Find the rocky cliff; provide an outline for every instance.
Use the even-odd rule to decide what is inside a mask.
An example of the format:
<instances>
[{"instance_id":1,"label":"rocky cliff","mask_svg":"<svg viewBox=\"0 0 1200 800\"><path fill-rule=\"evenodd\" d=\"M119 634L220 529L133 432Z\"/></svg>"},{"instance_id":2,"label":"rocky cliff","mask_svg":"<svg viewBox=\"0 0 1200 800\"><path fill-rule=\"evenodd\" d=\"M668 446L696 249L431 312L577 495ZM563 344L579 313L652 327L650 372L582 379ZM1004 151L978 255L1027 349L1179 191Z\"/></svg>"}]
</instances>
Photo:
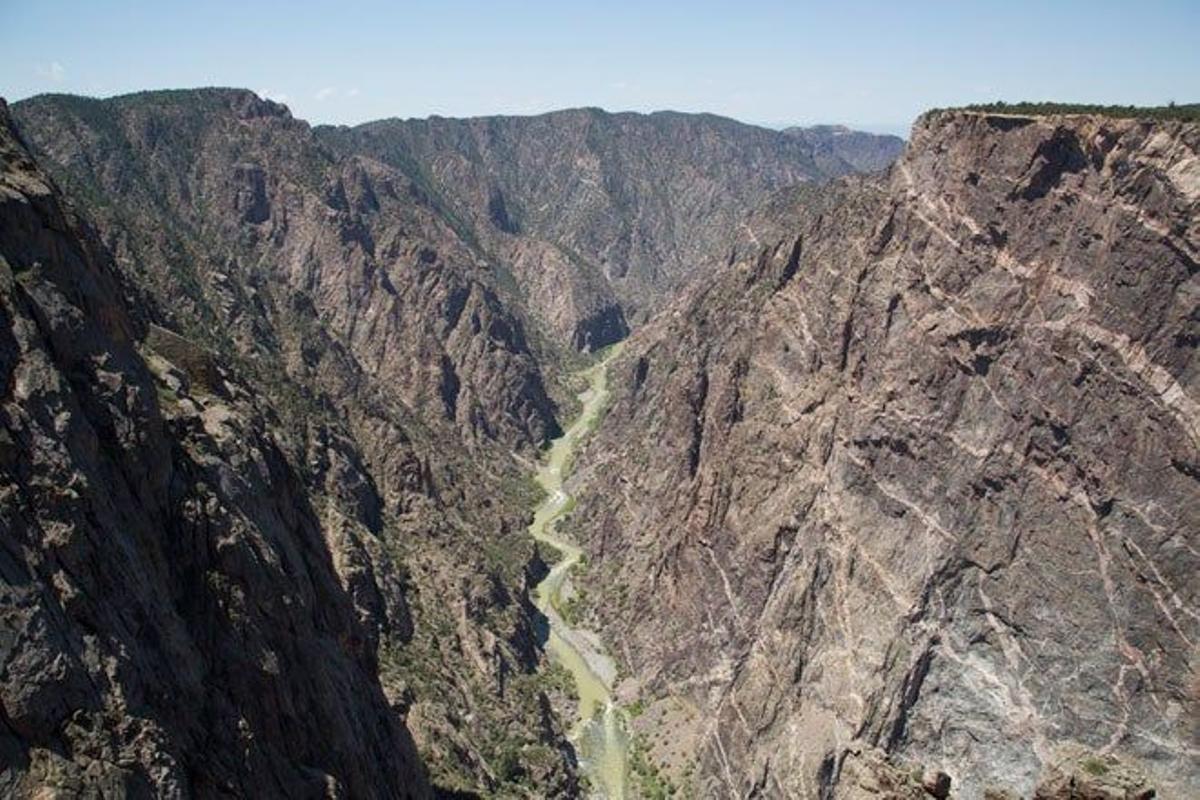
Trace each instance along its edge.
<instances>
[{"instance_id":1,"label":"rocky cliff","mask_svg":"<svg viewBox=\"0 0 1200 800\"><path fill-rule=\"evenodd\" d=\"M95 223L97 247L112 254L116 298L139 320L129 340L150 362L165 416L187 420L211 406L233 419L220 456L225 483L248 480L247 496L270 496L248 453L273 452L290 481L286 502L311 510L303 531L327 560L353 609L365 679L379 681L387 700L388 725L411 729L438 788L500 796L575 792L574 760L548 702L555 681L539 671L538 620L526 591L541 563L524 533L524 518L536 499L524 475L539 446L559 431L559 399L570 397L559 368L571 350L592 350L628 334L628 308L643 316L703 265L719 260L737 218L774 188L849 171L845 161L815 163L804 140L708 116L575 111L535 118L390 123L315 132L280 105L238 89L145 92L104 100L48 95L19 103L12 112L33 154ZM248 536L284 537L258 518L243 522ZM208 757L204 744L179 745L180 758ZM206 521L208 535L222 540L233 523ZM254 596L287 592L264 579ZM259 778L230 768L249 787ZM88 600L104 602L101 586Z\"/></svg>"},{"instance_id":2,"label":"rocky cliff","mask_svg":"<svg viewBox=\"0 0 1200 800\"><path fill-rule=\"evenodd\" d=\"M39 158L92 218L123 279L121 294L146 322L130 339L182 372L158 391L167 406L190 414L198 402L234 380L256 413L233 407L223 446L244 449L208 485L252 483L242 491L257 502L312 510L302 530L335 573L364 632L353 636L366 676L383 685L392 726L407 718L435 782L442 788L509 795L531 781L572 792L574 768L558 722L548 713L525 571L535 555L522 526L533 499L524 474L539 445L558 430L557 409L521 312L508 304L488 262L458 236L410 179L376 161L333 154L282 107L236 89L136 94L107 101L48 96L17 104L14 115ZM285 585L257 580L249 597L291 602ZM228 539L227 523L196 522L214 543ZM287 493L260 484L278 470L293 477ZM388 795L388 782L362 776ZM21 407L40 409L40 399L28 398ZM88 602L107 601L101 586ZM271 438L274 451L255 442Z\"/></svg>"},{"instance_id":3,"label":"rocky cliff","mask_svg":"<svg viewBox=\"0 0 1200 800\"><path fill-rule=\"evenodd\" d=\"M430 420L443 419L461 429L465 440L494 439L515 447L536 445L559 429L521 318L499 298L489 265L462 241L409 179L379 163L356 157L339 158L319 143L306 123L293 119L286 108L243 91L218 89L135 94L104 101L48 95L18 104L13 112L27 139L69 190L92 207L117 255L154 294L172 298L162 306L176 318L252 357L270 351L272 330L299 316L316 318L367 371L386 379L404 403ZM311 341L306 363L327 357Z\"/></svg>"},{"instance_id":4,"label":"rocky cliff","mask_svg":"<svg viewBox=\"0 0 1200 800\"><path fill-rule=\"evenodd\" d=\"M0 572L0 794L576 797L576 760L554 706L566 688L545 663L529 588L546 570L524 529L537 496L527 477L540 448L572 411L566 366L651 317L613 363L613 404L568 487L581 501L565 525L589 550L564 614L600 630L625 675L618 697L632 709L634 783L653 796L666 780L695 797L1148 797L1184 797L1199 781L1200 389L1197 385L1200 129L1192 122L954 111L927 114L902 159L881 175L824 179L884 167L898 143L827 128L771 132L704 115L629 115L577 110L530 118L400 121L315 131L280 106L241 90L207 89L93 100L52 95L18 103L0 131Z\"/></svg>"},{"instance_id":5,"label":"rocky cliff","mask_svg":"<svg viewBox=\"0 0 1200 800\"><path fill-rule=\"evenodd\" d=\"M784 193L749 221L729 267L633 336L613 370L614 404L581 466L575 528L588 538L591 614L631 675L622 692L642 712L634 722L649 756L699 797L920 796L868 764L877 758L946 771L958 797L1006 791L1028 796L1042 775L1044 796L1145 796L1126 786L1108 794L1078 788L1120 760L1137 765L1165 797L1189 797L1199 784L1200 591L1200 316L1200 126L1186 122L942 112L921 118L905 156L884 175ZM1092 754L1058 770L1071 747Z\"/></svg>"},{"instance_id":6,"label":"rocky cliff","mask_svg":"<svg viewBox=\"0 0 1200 800\"><path fill-rule=\"evenodd\" d=\"M630 325L644 321L693 277L724 258L727 237L745 215L769 193L795 183L821 181L860 169L818 135L790 135L711 115L664 112L645 115L576 108L533 117L487 117L470 119L384 120L349 129L321 128L322 138L343 151L367 154L402 170L425 188L477 243L508 266L530 310L556 337L582 349L594 349L624 337ZM886 151L895 138L852 133L859 147L879 140ZM887 165L876 155L872 169Z\"/></svg>"},{"instance_id":7,"label":"rocky cliff","mask_svg":"<svg viewBox=\"0 0 1200 800\"><path fill-rule=\"evenodd\" d=\"M323 534L322 513L271 428L271 412L247 385L200 350L160 330L126 303L122 275L90 228L68 207L19 142L0 101L0 495L0 764L0 792L6 796L309 796L428 797L429 787L409 733L388 706L376 675L375 632L355 612L361 592L377 592L386 575L366 572L349 588L336 558L360 558L365 542L332 553ZM403 595L396 595L386 624L399 625L406 615Z\"/></svg>"}]
</instances>

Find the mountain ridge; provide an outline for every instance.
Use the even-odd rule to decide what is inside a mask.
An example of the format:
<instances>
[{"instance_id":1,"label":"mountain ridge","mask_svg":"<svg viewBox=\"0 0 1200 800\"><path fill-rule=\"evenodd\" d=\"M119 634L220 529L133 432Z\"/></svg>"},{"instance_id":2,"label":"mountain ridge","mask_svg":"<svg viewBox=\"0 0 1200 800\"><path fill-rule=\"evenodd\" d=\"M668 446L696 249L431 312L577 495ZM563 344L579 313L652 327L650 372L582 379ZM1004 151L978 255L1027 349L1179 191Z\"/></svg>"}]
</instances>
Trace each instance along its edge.
<instances>
[{"instance_id":1,"label":"mountain ridge","mask_svg":"<svg viewBox=\"0 0 1200 800\"><path fill-rule=\"evenodd\" d=\"M801 181L820 181L855 170L853 166L806 136L790 135L717 116L662 112L648 115L583 108L530 116L383 120L351 127L319 128L316 133L336 149L370 155L400 170L427 187L483 247L508 265L552 335L591 351L614 341L655 312L661 303L695 275L703 275L720 256L719 247L745 210L764 194Z\"/></svg>"}]
</instances>

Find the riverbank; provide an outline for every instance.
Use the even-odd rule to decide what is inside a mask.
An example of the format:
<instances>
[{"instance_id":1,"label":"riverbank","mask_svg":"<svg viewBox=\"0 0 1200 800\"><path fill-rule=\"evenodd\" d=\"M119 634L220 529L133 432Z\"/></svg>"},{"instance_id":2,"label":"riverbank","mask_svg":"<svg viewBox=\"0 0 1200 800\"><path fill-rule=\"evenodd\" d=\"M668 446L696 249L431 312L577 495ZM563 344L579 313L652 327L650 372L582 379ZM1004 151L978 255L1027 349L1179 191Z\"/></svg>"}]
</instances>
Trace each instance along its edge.
<instances>
[{"instance_id":1,"label":"riverbank","mask_svg":"<svg viewBox=\"0 0 1200 800\"><path fill-rule=\"evenodd\" d=\"M552 660L570 672L579 700L579 718L570 735L580 759L581 770L598 796L612 800L623 800L627 792L629 744L625 714L614 702L612 695L617 666L595 633L569 626L562 613L563 592L572 571L580 564L584 552L568 537L557 529L557 522L574 507L574 499L563 489L577 449L602 418L608 398L607 366L620 347L611 349L601 360L581 372L587 387L579 396L581 413L561 437L554 440L537 470L536 479L546 495L537 507L529 531L533 538L558 550L562 556L536 588L535 603L547 618L549 630L546 648Z\"/></svg>"}]
</instances>

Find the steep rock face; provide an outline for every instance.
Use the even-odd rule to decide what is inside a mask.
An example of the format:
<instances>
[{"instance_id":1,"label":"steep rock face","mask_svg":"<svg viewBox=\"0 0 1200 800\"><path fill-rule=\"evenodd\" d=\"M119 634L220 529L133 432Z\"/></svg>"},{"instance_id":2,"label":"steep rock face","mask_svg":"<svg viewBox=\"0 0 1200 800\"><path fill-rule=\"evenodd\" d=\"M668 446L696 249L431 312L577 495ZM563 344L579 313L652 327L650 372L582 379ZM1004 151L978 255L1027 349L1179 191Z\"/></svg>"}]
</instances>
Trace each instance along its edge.
<instances>
[{"instance_id":1,"label":"steep rock face","mask_svg":"<svg viewBox=\"0 0 1200 800\"><path fill-rule=\"evenodd\" d=\"M0 793L8 796L308 796L429 797L430 791L410 735L386 703L377 678L373 631L356 614L358 597L379 592L386 575L364 573L347 589L334 557L355 557L358 546L330 552L309 493L268 424L270 413L246 386L206 356L164 333L155 338L145 320L126 306L118 270L90 230L68 209L20 144L0 101L0 441ZM403 594L391 600L392 625L404 626Z\"/></svg>"},{"instance_id":2,"label":"steep rock face","mask_svg":"<svg viewBox=\"0 0 1200 800\"><path fill-rule=\"evenodd\" d=\"M425 187L484 248L509 266L531 309L559 336L585 348L607 344L624 334L627 323L644 321L692 277L720 258L728 231L769 193L788 185L843 175L856 169L838 156L815 158L816 141L713 116L664 112L647 115L576 109L536 116L382 121L347 129L319 128L322 137L344 151L371 155L404 171Z\"/></svg>"},{"instance_id":3,"label":"steep rock face","mask_svg":"<svg viewBox=\"0 0 1200 800\"><path fill-rule=\"evenodd\" d=\"M119 257L160 293L200 307L186 310L214 329L235 323L242 350L262 350L262 328L304 304L366 370L389 383L407 404L434 420L444 416L463 428L467 439L494 438L516 447L539 443L559 430L520 319L500 302L487 267L424 200L420 189L394 170L366 159L338 159L318 143L305 123L292 119L285 108L244 91L215 89L130 95L105 101L48 95L18 104L13 113L35 150L58 170L67 189L94 204ZM266 294L284 308L271 308L259 294Z\"/></svg>"},{"instance_id":4,"label":"steep rock face","mask_svg":"<svg viewBox=\"0 0 1200 800\"><path fill-rule=\"evenodd\" d=\"M246 91L217 89L132 95L105 101L47 96L18 104L14 113L26 136L72 197L89 209L125 280L123 291L146 318L145 345L188 374L178 391L211 393L219 367L244 384L299 483L295 503L312 508L336 575L364 629L363 650L376 659L394 723L406 717L439 787L506 796L533 779L567 796L574 791L574 770L561 728L546 712L532 612L525 602L526 564L534 554L523 533L523 518L532 503L519 458L558 431L556 413L522 317L508 305L490 264L456 234L411 180L377 161L333 154L283 108ZM239 460L230 479L257 463Z\"/></svg>"},{"instance_id":5,"label":"steep rock face","mask_svg":"<svg viewBox=\"0 0 1200 800\"><path fill-rule=\"evenodd\" d=\"M948 771L959 796L979 798L988 786L1030 794L1041 769L1065 742L1136 761L1165 796L1186 796L1200 781L1196 757L1200 623L1200 376L1197 363L1200 232L1200 130L1193 124L1082 117L1023 118L942 112L922 119L903 159L879 179L845 179L824 192L790 191L753 219L729 269L634 336L615 368L613 406L581 466L579 521L593 564L589 589L608 641L615 642L652 718L668 701L700 709L669 737L699 753L696 792L718 796L825 796L836 793L848 754L869 747Z\"/></svg>"}]
</instances>

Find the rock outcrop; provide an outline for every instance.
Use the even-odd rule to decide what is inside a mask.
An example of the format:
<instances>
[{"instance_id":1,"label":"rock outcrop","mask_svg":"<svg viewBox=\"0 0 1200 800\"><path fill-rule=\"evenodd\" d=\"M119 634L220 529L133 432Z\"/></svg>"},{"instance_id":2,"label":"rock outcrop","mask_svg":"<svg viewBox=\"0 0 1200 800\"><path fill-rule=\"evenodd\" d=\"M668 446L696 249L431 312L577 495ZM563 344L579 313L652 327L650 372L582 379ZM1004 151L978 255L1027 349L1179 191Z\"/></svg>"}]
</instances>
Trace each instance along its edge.
<instances>
[{"instance_id":1,"label":"rock outcrop","mask_svg":"<svg viewBox=\"0 0 1200 800\"><path fill-rule=\"evenodd\" d=\"M829 174L847 174L851 172L875 172L885 169L898 159L904 148L904 140L897 136L866 133L835 125L817 125L817 126L785 128L783 132L807 142L812 149L815 161Z\"/></svg>"},{"instance_id":2,"label":"rock outcrop","mask_svg":"<svg viewBox=\"0 0 1200 800\"><path fill-rule=\"evenodd\" d=\"M88 225L69 209L21 144L0 101L0 443L0 794L7 796L283 796L428 797L431 792L410 735L386 701L376 673L375 632L355 612L359 596L379 593L383 574L361 574L350 588L334 559L356 556L358 547L332 552L324 537L320 510L270 427L271 410L258 401L253 390L200 349L164 335L156 341L146 318L126 303L122 276ZM393 624L406 614L403 594L392 597Z\"/></svg>"},{"instance_id":3,"label":"rock outcrop","mask_svg":"<svg viewBox=\"0 0 1200 800\"><path fill-rule=\"evenodd\" d=\"M575 528L587 537L594 612L631 677L623 692L640 695L650 717L671 702L699 709L670 739L699 754L692 782L696 796L836 797L851 753L873 749L951 776L955 797L1031 793L1064 742L1135 763L1164 797L1188 797L1200 783L1196 749L1200 652L1200 378L1197 262L1200 258L1200 126L1183 122L942 112L920 119L906 155L884 175L784 193L751 220L729 268L670 307L628 342L611 380L615 402L583 461Z\"/></svg>"}]
</instances>

